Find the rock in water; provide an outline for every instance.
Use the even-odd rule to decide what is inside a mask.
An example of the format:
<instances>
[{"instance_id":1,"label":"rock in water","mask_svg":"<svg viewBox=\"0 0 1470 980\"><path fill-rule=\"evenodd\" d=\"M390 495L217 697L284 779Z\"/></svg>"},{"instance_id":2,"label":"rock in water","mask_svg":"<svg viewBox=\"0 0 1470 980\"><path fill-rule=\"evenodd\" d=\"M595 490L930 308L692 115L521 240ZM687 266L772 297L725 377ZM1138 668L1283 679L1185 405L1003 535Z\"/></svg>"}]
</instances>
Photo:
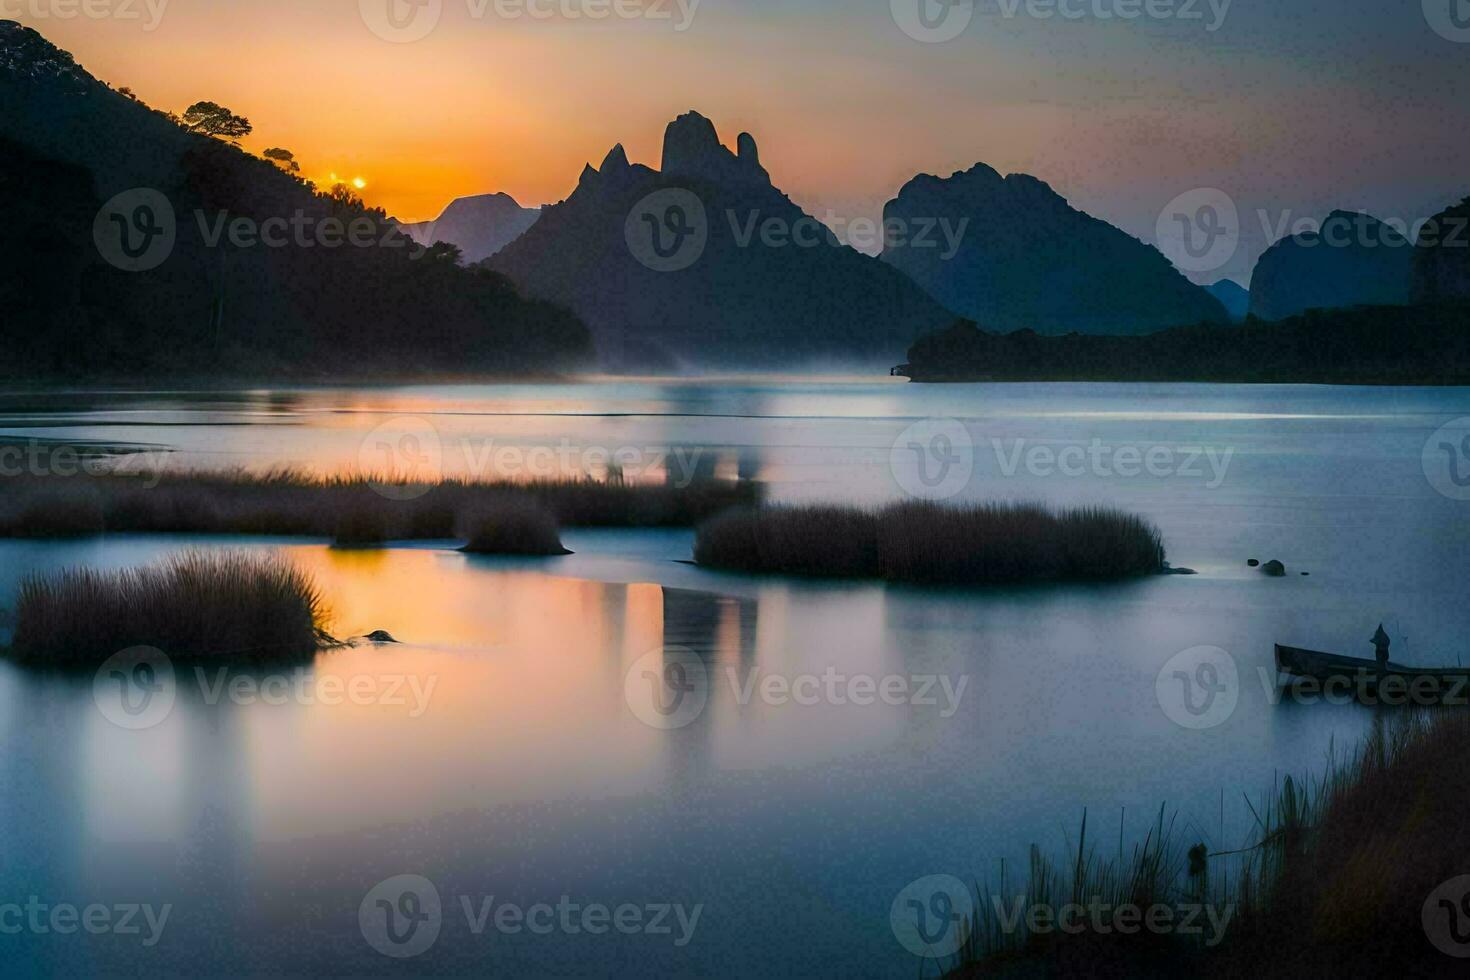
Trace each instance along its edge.
<instances>
[{"instance_id":1,"label":"rock in water","mask_svg":"<svg viewBox=\"0 0 1470 980\"><path fill-rule=\"evenodd\" d=\"M395 644L399 643L389 632L382 630L377 630L367 635L365 639L372 643Z\"/></svg>"},{"instance_id":2,"label":"rock in water","mask_svg":"<svg viewBox=\"0 0 1470 980\"><path fill-rule=\"evenodd\" d=\"M1273 577L1284 577L1286 574L1286 566L1281 562L1277 560L1271 560L1261 567L1261 571L1268 576Z\"/></svg>"},{"instance_id":3,"label":"rock in water","mask_svg":"<svg viewBox=\"0 0 1470 980\"><path fill-rule=\"evenodd\" d=\"M1247 563L1249 567L1254 568L1258 568L1261 564L1258 559L1253 558L1249 559Z\"/></svg>"}]
</instances>

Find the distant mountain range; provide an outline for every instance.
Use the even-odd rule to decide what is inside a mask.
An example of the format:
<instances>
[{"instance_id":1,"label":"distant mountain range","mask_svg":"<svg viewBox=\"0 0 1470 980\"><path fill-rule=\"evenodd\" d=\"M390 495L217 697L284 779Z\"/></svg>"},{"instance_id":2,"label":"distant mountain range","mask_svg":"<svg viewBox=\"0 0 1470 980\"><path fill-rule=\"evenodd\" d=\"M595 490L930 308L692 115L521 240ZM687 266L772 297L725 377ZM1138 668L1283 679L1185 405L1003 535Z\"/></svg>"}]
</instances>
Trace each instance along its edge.
<instances>
[{"instance_id":1,"label":"distant mountain range","mask_svg":"<svg viewBox=\"0 0 1470 980\"><path fill-rule=\"evenodd\" d=\"M1203 288L1188 281L1154 248L1075 208L1043 182L1021 173L1005 177L983 164L948 177L915 176L885 208L885 245L878 259L847 247L775 186L751 134L725 146L710 119L691 111L668 124L659 169L630 162L621 144L584 172L567 200L543 209L524 208L503 192L455 200L435 222L401 225L339 188L328 194L227 142L188 132L176 119L100 82L33 30L0 20L0 201L12 239L26 244L0 265L0 339L13 354L0 371L33 374L241 373L276 374L553 372L590 366L594 348L605 370L857 368L885 367L916 341L967 317L986 331L1033 330L1036 334L1131 335L1242 318L1282 319L1312 308L1453 302L1470 297L1470 198L1436 217L1437 239L1410 244L1369 216L1334 211L1320 232L1280 241L1262 257L1249 292L1229 280ZM366 222L370 247L261 247L221 237L222 228L299 220L308 228ZM124 254L136 233L149 246L167 227L167 253L146 269Z\"/></svg>"},{"instance_id":2,"label":"distant mountain range","mask_svg":"<svg viewBox=\"0 0 1470 980\"><path fill-rule=\"evenodd\" d=\"M945 179L925 174L912 179L884 209L885 226L903 230L902 240L884 247L882 260L905 273L948 308L993 330L1032 329L1042 334L1141 334L1179 325L1228 320L1220 301L1179 273L1159 251L1107 223L1075 209L1043 182L1026 174L1003 176L983 163ZM935 223L963 233L953 254L910 231Z\"/></svg>"},{"instance_id":3,"label":"distant mountain range","mask_svg":"<svg viewBox=\"0 0 1470 980\"><path fill-rule=\"evenodd\" d=\"M419 249L380 212L366 208L347 191L323 195L291 174L224 141L189 132L175 120L98 81L38 33L13 22L0 21L0 199L11 247L0 264L1 373L26 377L155 377L167 375L400 376L430 373L541 374L590 366L590 335L576 316L552 305L523 299L507 280L487 270L459 268L439 251Z\"/></svg>"},{"instance_id":4,"label":"distant mountain range","mask_svg":"<svg viewBox=\"0 0 1470 980\"><path fill-rule=\"evenodd\" d=\"M623 368L671 368L722 365L775 368L884 365L921 334L951 321L954 316L901 272L837 242L831 231L776 189L762 164L754 137L741 133L733 152L721 143L711 120L691 111L666 127L661 170L630 163L621 145L615 146L596 169L588 165L568 200L546 208L540 220L486 264L512 278L528 295L567 306L591 325L606 363Z\"/></svg>"},{"instance_id":5,"label":"distant mountain range","mask_svg":"<svg viewBox=\"0 0 1470 980\"><path fill-rule=\"evenodd\" d=\"M452 202L436 220L422 223L400 223L400 228L415 241L425 246L440 242L451 243L461 250L463 263L474 264L491 257L530 228L541 216L541 209L523 208L507 193L493 193L479 196L460 198Z\"/></svg>"}]
</instances>

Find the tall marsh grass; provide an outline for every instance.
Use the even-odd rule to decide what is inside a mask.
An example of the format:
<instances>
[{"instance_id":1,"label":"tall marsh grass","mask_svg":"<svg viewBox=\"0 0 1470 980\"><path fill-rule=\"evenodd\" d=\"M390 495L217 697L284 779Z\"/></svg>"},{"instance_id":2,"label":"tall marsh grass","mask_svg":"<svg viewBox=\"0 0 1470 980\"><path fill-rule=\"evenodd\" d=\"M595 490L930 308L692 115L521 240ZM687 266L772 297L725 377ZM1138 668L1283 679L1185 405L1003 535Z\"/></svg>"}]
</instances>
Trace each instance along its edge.
<instances>
[{"instance_id":1,"label":"tall marsh grass","mask_svg":"<svg viewBox=\"0 0 1470 980\"><path fill-rule=\"evenodd\" d=\"M688 527L731 507L759 503L761 487L748 481L698 480L687 486L630 484L586 479L514 483L449 480L427 484L364 476L316 477L287 468L260 474L245 472L172 472L151 478L127 475L27 476L0 479L0 537L44 537L112 532L330 536L344 545L373 544L379 540L453 538L464 519L515 499L533 501L561 526L626 527Z\"/></svg>"},{"instance_id":2,"label":"tall marsh grass","mask_svg":"<svg viewBox=\"0 0 1470 980\"><path fill-rule=\"evenodd\" d=\"M708 567L747 572L872 578L915 583L985 584L1122 578L1162 572L1166 555L1159 530L1141 517L1102 507L1057 511L1033 504L993 504L950 507L932 503L900 503L877 511L825 506L741 508L716 517L697 528L695 562Z\"/></svg>"},{"instance_id":3,"label":"tall marsh grass","mask_svg":"<svg viewBox=\"0 0 1470 980\"><path fill-rule=\"evenodd\" d=\"M1442 884L1470 872L1470 827L1464 815L1470 796L1470 717L1444 710L1382 717L1358 752L1346 756L1330 753L1323 773L1306 779L1278 777L1263 798L1242 800L1251 829L1235 847L1218 840L1209 848L1195 823L1186 837L1162 810L1142 843L1103 858L1110 845L1089 837L1086 815L1077 843L1059 863L1048 859L1033 845L1027 876L1013 884L1001 867L999 886L975 883L975 918L963 924L967 942L948 968L952 976L1026 975L1069 976L1451 976L1462 966L1428 942L1423 920L1430 897ZM1001 912L1015 907L1084 905L1095 896L1113 906L1206 903L1231 915L1221 943L1211 946L1200 937L1137 932L1032 933Z\"/></svg>"},{"instance_id":4,"label":"tall marsh grass","mask_svg":"<svg viewBox=\"0 0 1470 980\"><path fill-rule=\"evenodd\" d=\"M308 574L276 556L242 552L186 552L152 566L114 571L78 569L24 579L18 597L11 655L24 662L48 666L96 666L117 652L135 646L151 646L181 660L214 660L241 665L309 661L325 638L323 600Z\"/></svg>"}]
</instances>

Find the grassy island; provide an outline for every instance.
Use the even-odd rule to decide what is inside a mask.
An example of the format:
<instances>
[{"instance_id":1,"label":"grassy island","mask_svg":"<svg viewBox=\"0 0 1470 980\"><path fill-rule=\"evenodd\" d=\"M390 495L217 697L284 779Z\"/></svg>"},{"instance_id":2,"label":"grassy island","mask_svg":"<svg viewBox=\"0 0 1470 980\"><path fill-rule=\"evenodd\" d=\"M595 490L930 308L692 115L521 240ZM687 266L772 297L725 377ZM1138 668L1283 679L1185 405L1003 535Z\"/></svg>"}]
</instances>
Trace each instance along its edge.
<instances>
[{"instance_id":1,"label":"grassy island","mask_svg":"<svg viewBox=\"0 0 1470 980\"><path fill-rule=\"evenodd\" d=\"M258 474L247 472L169 472L149 477L117 474L6 478L0 482L0 537L51 537L114 533L199 533L329 537L342 547L366 547L393 540L456 538L492 521L501 527L525 520L527 536L543 535L548 521L556 527L689 527L728 508L759 502L762 488L753 482L715 479L696 480L686 486L595 481L584 479L518 483L448 480L431 484L368 476L316 477L288 469Z\"/></svg>"},{"instance_id":2,"label":"grassy island","mask_svg":"<svg viewBox=\"0 0 1470 980\"><path fill-rule=\"evenodd\" d=\"M695 548L696 563L710 568L744 572L883 579L896 582L944 584L986 584L1117 579L1159 573L1165 569L1165 552L1159 531L1143 518L1103 507L1056 511L1032 503L947 506L931 503L901 503L877 511L831 506L740 508L717 517L699 526Z\"/></svg>"},{"instance_id":3,"label":"grassy island","mask_svg":"<svg viewBox=\"0 0 1470 980\"><path fill-rule=\"evenodd\" d=\"M325 612L319 592L309 576L290 563L268 554L186 552L152 566L114 571L75 569L48 576L33 576L22 582L16 611L12 657L35 666L95 667L120 651L137 646L155 647L175 659L219 662L238 666L307 662L329 638L323 630Z\"/></svg>"}]
</instances>

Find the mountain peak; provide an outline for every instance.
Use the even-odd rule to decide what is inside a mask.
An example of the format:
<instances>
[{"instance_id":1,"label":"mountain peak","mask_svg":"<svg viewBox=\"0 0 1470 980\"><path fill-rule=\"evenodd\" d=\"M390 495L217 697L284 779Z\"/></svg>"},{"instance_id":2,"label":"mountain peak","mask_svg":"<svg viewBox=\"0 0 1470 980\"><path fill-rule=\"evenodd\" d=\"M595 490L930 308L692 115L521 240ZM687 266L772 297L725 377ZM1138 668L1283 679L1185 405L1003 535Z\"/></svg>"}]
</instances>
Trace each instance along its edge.
<instances>
[{"instance_id":1,"label":"mountain peak","mask_svg":"<svg viewBox=\"0 0 1470 980\"><path fill-rule=\"evenodd\" d=\"M621 143L617 143L607 154L598 170L605 175L611 170L616 171L628 169L630 165L625 149Z\"/></svg>"},{"instance_id":2,"label":"mountain peak","mask_svg":"<svg viewBox=\"0 0 1470 980\"><path fill-rule=\"evenodd\" d=\"M667 126L664 140L662 170L665 174L698 178L726 184L753 183L769 183L769 175L759 163L759 151L753 136L743 132L737 140L738 156L721 143L715 125L700 113L691 110L677 118Z\"/></svg>"}]
</instances>

